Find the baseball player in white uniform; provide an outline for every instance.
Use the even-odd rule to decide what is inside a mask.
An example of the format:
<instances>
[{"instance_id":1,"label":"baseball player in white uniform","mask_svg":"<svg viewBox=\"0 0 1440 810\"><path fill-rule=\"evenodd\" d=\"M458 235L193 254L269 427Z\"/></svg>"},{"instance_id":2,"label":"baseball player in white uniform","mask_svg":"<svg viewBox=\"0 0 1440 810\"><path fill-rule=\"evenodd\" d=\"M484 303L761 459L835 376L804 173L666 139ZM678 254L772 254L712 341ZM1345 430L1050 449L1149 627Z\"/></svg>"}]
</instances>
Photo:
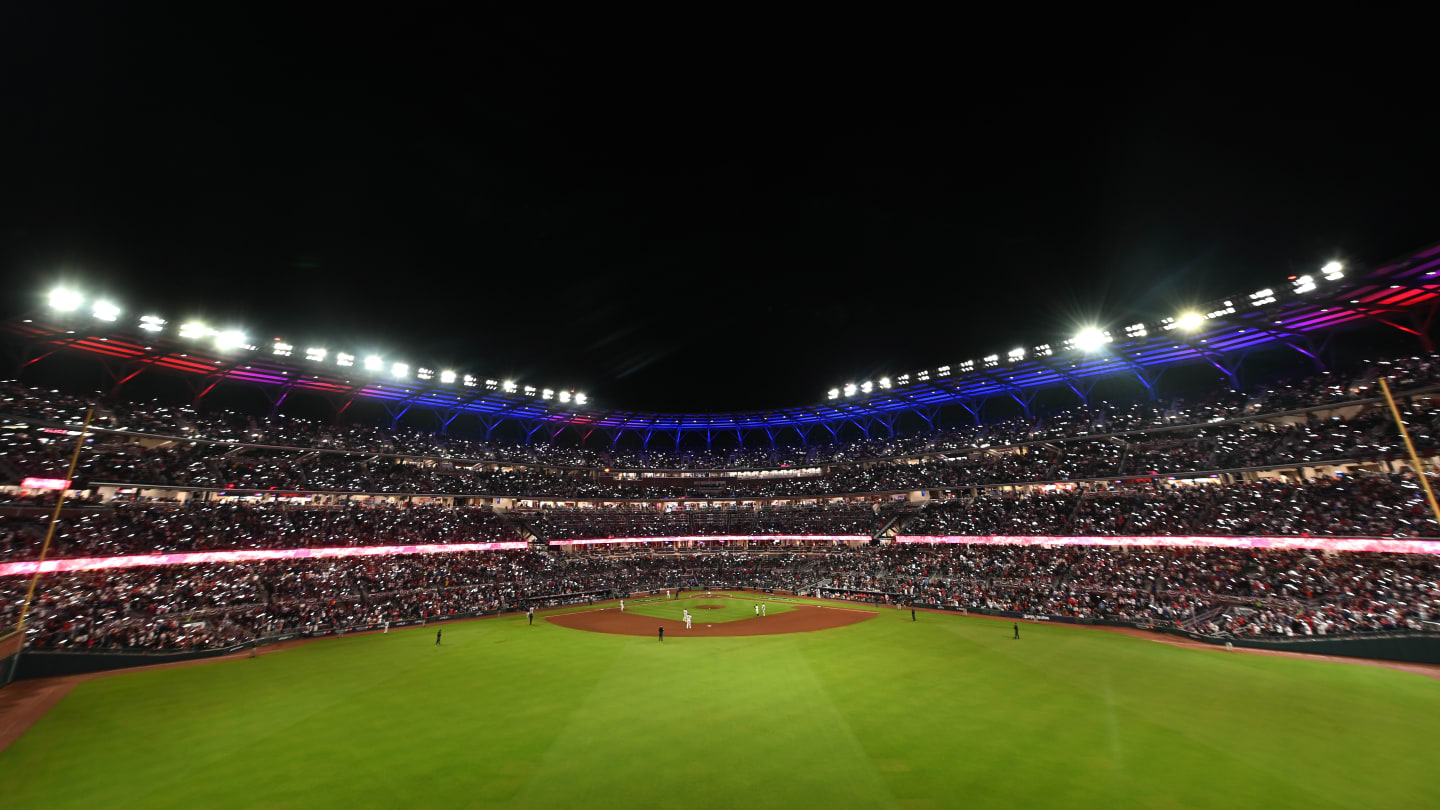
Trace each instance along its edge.
<instances>
[{"instance_id":1,"label":"baseball player in white uniform","mask_svg":"<svg viewBox=\"0 0 1440 810\"><path fill-rule=\"evenodd\" d=\"M691 615L687 611L685 615L685 624L687 630L692 629L692 619Z\"/></svg>"},{"instance_id":2,"label":"baseball player in white uniform","mask_svg":"<svg viewBox=\"0 0 1440 810\"><path fill-rule=\"evenodd\" d=\"M624 612L624 601L622 598L619 602L619 606L620 612Z\"/></svg>"},{"instance_id":3,"label":"baseball player in white uniform","mask_svg":"<svg viewBox=\"0 0 1440 810\"><path fill-rule=\"evenodd\" d=\"M760 616L760 607L757 603L754 607L755 616L758 617Z\"/></svg>"},{"instance_id":4,"label":"baseball player in white uniform","mask_svg":"<svg viewBox=\"0 0 1440 810\"><path fill-rule=\"evenodd\" d=\"M764 603L760 606L761 608L761 616L763 617L767 615L767 607Z\"/></svg>"}]
</instances>

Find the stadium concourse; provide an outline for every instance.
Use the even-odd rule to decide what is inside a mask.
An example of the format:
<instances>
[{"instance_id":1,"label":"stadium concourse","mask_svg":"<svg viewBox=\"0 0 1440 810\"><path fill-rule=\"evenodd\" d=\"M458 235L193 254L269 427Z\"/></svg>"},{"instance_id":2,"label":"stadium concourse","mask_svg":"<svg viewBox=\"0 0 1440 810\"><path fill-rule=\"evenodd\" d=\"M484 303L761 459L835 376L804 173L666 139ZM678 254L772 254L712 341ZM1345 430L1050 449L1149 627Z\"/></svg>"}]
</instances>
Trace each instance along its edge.
<instances>
[{"instance_id":1,"label":"stadium concourse","mask_svg":"<svg viewBox=\"0 0 1440 810\"><path fill-rule=\"evenodd\" d=\"M1359 635L1440 630L1440 564L1429 539L1440 535L1375 383L1388 376L1422 457L1436 456L1440 424L1431 401L1440 379L1437 357L1417 356L1187 401L1112 403L892 438L727 453L636 453L544 444L512 445L426 432L90 398L5 383L0 471L7 500L0 508L0 622L14 624L40 554L54 493L43 480L63 478L84 411L97 410L48 553L28 626L28 644L35 650L218 650L269 638L591 601L712 584L889 603L999 611L1178 628L1214 638Z\"/></svg>"}]
</instances>

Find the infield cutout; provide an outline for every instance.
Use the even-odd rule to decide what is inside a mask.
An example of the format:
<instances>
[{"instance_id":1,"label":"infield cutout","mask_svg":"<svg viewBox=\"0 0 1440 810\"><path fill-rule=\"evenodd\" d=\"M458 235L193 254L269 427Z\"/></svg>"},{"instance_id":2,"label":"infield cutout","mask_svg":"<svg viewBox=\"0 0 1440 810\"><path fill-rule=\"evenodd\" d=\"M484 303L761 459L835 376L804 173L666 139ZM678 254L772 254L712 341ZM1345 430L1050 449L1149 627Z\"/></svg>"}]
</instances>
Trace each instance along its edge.
<instances>
[{"instance_id":1,"label":"infield cutout","mask_svg":"<svg viewBox=\"0 0 1440 810\"><path fill-rule=\"evenodd\" d=\"M818 631L854 625L874 618L878 614L873 611L796 604L791 610L771 616L750 618L701 626L697 623L688 631L683 621L663 619L605 609L563 614L545 617L546 621L564 628L611 634L656 637L663 626L666 637L713 637L769 635ZM720 606L695 606L695 609L719 609Z\"/></svg>"}]
</instances>

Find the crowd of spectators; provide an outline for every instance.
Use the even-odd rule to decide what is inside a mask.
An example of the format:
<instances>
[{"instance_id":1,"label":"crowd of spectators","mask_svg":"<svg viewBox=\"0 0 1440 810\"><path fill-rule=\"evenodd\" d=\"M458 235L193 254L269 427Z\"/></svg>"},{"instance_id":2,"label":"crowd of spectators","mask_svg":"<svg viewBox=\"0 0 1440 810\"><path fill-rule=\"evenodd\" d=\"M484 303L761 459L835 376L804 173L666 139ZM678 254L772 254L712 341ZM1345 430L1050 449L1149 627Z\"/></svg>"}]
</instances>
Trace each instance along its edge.
<instances>
[{"instance_id":1,"label":"crowd of spectators","mask_svg":"<svg viewBox=\"0 0 1440 810\"><path fill-rule=\"evenodd\" d=\"M1069 439L1019 446L971 448L933 455L921 461L872 461L832 466L819 475L767 478L710 477L706 478L616 480L589 470L479 463L468 465L454 461L177 441L143 446L112 434L98 434L81 457L76 479L155 487L187 487L327 492L506 496L550 499L724 497L801 497L1147 476L1319 463L1384 461L1404 457L1405 452L1386 410L1375 405L1344 415L1188 427L1105 439ZM35 427L0 423L0 478L16 484L25 476L63 477L69 461L65 441ZM1426 456L1440 453L1440 412L1427 397L1405 406L1405 417L1417 448Z\"/></svg>"},{"instance_id":2,"label":"crowd of spectators","mask_svg":"<svg viewBox=\"0 0 1440 810\"><path fill-rule=\"evenodd\" d=\"M48 557L55 558L259 549L501 542L521 540L520 527L487 508L469 507L358 505L328 507L274 503L252 504L196 501L178 505L124 504L106 509L68 509L57 524ZM49 516L41 511L0 517L0 562L37 558Z\"/></svg>"},{"instance_id":3,"label":"crowd of spectators","mask_svg":"<svg viewBox=\"0 0 1440 810\"><path fill-rule=\"evenodd\" d=\"M1218 637L1309 636L1434 629L1440 616L1440 561L1426 555L1334 554L1288 551L1183 548L1039 547L990 544L958 545L903 544L878 547L833 547L825 554L741 551L657 552L622 549L605 553L556 554L534 550L319 559L108 570L43 576L28 631L36 649L194 649L220 647L285 633L379 628L389 623L610 598L634 593L717 584L798 591L805 594L926 606L1007 611L1091 620L1175 626ZM13 622L26 589L25 577L0 577L0 621Z\"/></svg>"},{"instance_id":4,"label":"crowd of spectators","mask_svg":"<svg viewBox=\"0 0 1440 810\"><path fill-rule=\"evenodd\" d=\"M1044 412L1027 419L1009 419L906 436L868 438L855 442L722 450L589 448L539 442L521 444L481 440L405 427L386 428L367 424L333 424L280 414L262 417L232 411L202 412L190 407L137 401L98 405L93 425L97 428L213 442L428 457L470 465L483 462L625 470L753 469L845 464L910 455L969 451L1021 444L1189 426L1204 426L1225 421L1376 397L1376 375L1389 375L1400 390L1440 383L1440 356L1421 356L1368 363L1354 373L1325 373L1263 387L1247 393L1224 389L1194 400L1179 398L1164 402L1105 402ZM82 421L86 408L100 399L0 382L0 415L74 426ZM1224 436L1211 433L1190 453L1231 453Z\"/></svg>"},{"instance_id":5,"label":"crowd of spectators","mask_svg":"<svg viewBox=\"0 0 1440 810\"><path fill-rule=\"evenodd\" d=\"M1159 484L1089 490L1012 492L985 490L977 497L932 501L904 526L910 535L1197 536L1293 536L1436 537L1440 534L1417 479L1408 474L1359 473L1355 475L1317 478L1301 481L1272 478L1230 484L1176 485Z\"/></svg>"}]
</instances>

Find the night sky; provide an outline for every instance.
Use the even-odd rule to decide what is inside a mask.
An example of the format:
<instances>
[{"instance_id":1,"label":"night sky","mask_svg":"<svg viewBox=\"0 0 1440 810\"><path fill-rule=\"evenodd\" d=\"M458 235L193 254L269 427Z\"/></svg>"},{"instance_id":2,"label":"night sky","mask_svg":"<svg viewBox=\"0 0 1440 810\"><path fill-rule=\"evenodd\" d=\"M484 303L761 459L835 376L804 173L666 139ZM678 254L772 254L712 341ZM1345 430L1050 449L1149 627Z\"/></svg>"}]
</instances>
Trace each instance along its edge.
<instances>
[{"instance_id":1,"label":"night sky","mask_svg":"<svg viewBox=\"0 0 1440 810\"><path fill-rule=\"evenodd\" d=\"M755 20L461 18L429 11L358 20L342 7L321 20L180 5L164 13L98 6L85 12L10 6L0 13L0 258L7 317L32 309L58 280L110 296L128 310L243 327L252 338L312 345L589 393L595 405L646 410L718 411L820 402L830 386L1062 339L1091 321L1113 326L1175 314L1190 304L1275 284L1338 257L1356 270L1440 240L1440 129L1426 55L1364 31L1215 33L1187 27L1114 41L1066 30L1062 39L917 18L886 23Z\"/></svg>"}]
</instances>

